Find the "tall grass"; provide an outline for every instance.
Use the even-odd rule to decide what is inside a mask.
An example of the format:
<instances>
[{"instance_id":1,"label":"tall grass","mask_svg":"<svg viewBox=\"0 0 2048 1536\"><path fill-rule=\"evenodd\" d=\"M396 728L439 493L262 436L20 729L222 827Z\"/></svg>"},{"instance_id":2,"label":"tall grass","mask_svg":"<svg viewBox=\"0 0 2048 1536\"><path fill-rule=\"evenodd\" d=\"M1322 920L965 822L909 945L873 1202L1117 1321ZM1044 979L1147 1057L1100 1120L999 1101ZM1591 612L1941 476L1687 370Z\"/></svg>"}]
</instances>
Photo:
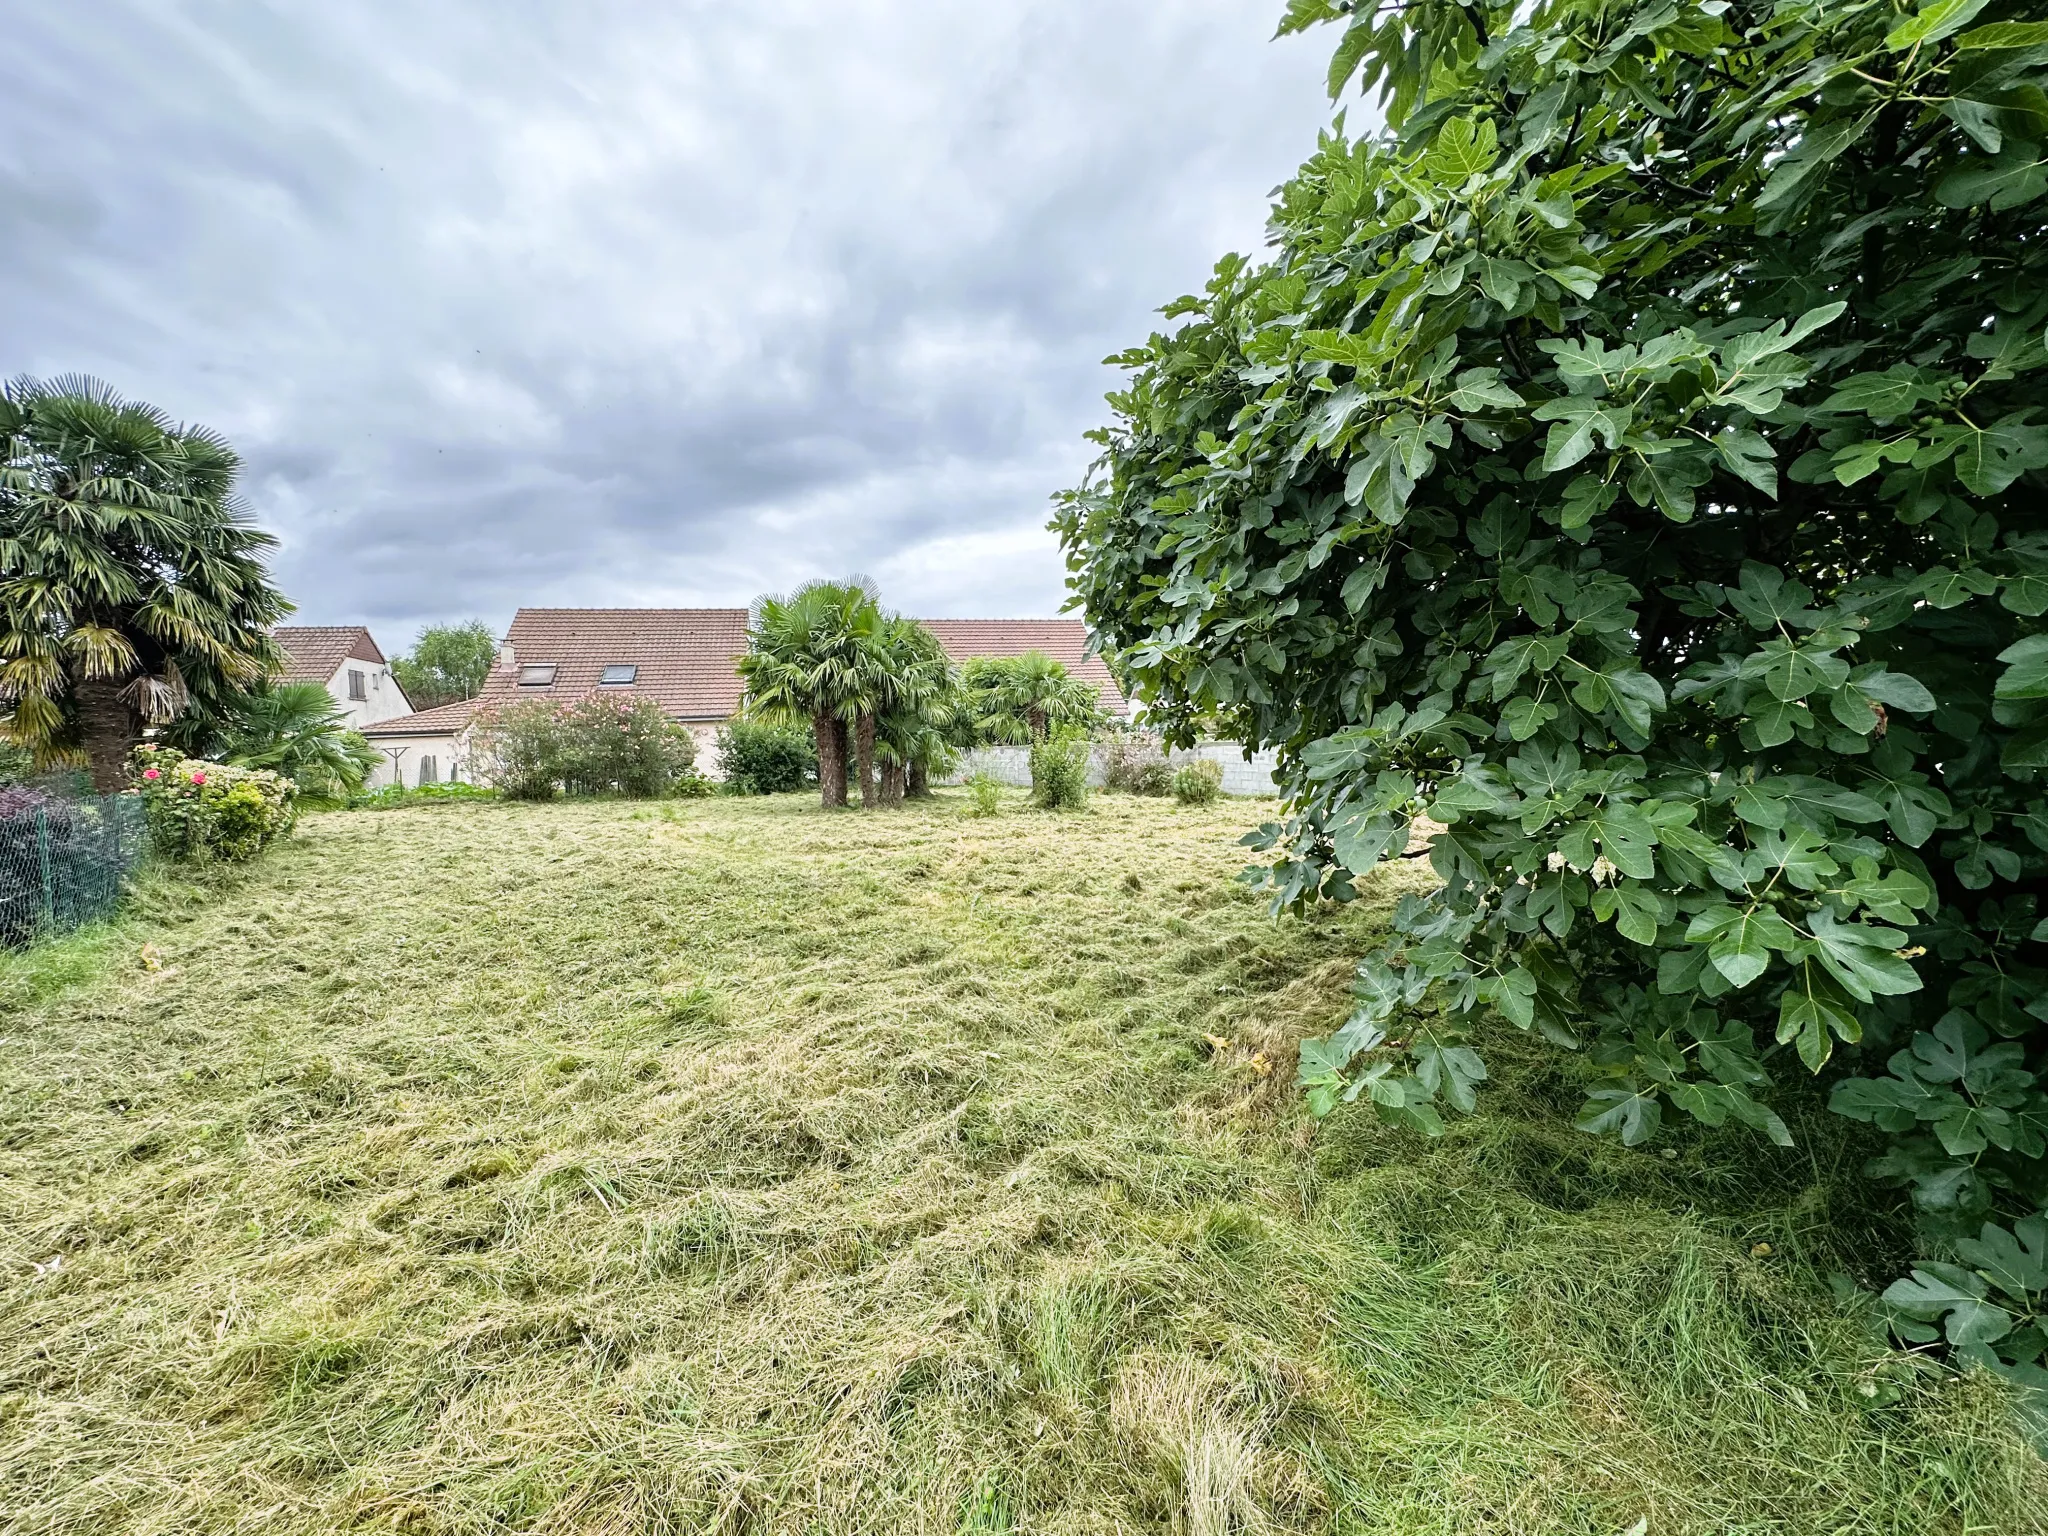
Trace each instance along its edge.
<instances>
[{"instance_id":1,"label":"tall grass","mask_svg":"<svg viewBox=\"0 0 2048 1536\"><path fill-rule=\"evenodd\" d=\"M0 963L0 1531L13 1532L1400 1532L1767 1533L2039 1530L2048 1486L1993 1383L1914 1369L1829 1291L1830 1270L1889 1265L1894 1220L1822 1153L1694 1131L1663 1157L1577 1136L1566 1073L1505 1038L1487 1112L1424 1144L1352 1115L1308 1123L1289 1084L1292 1042L1340 1012L1351 957L1397 892L1310 925L1273 927L1233 874L1246 810L1104 797L1087 817L971 819L958 795L882 817L829 816L793 797L662 805L418 806L375 817L319 816L234 886L187 892L63 952Z\"/></svg>"}]
</instances>

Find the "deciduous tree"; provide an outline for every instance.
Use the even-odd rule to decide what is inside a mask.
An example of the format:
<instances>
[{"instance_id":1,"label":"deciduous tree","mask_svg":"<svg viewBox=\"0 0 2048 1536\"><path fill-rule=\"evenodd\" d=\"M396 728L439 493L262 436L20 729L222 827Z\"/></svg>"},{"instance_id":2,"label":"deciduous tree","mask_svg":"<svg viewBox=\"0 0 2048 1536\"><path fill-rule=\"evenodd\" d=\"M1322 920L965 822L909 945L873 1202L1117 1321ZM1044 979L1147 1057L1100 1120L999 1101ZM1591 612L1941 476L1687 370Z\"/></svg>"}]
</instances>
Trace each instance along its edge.
<instances>
[{"instance_id":1,"label":"deciduous tree","mask_svg":"<svg viewBox=\"0 0 2048 1536\"><path fill-rule=\"evenodd\" d=\"M409 654L393 658L392 671L416 711L479 696L496 656L497 643L489 627L478 619L459 624L422 627Z\"/></svg>"},{"instance_id":2,"label":"deciduous tree","mask_svg":"<svg viewBox=\"0 0 2048 1536\"><path fill-rule=\"evenodd\" d=\"M1387 128L1356 138L1337 125L1278 196L1269 261L1223 260L1205 291L1167 306L1174 328L1131 350L1097 473L1057 513L1089 620L1123 652L1139 692L1182 741L1206 718L1283 755L1290 813L1257 838L1282 906L1343 898L1428 815L1436 890L1401 902L1390 941L1361 964L1351 1020L1301 1051L1301 1076L1319 1110L1354 1098L1425 1132L1476 1102L1488 1015L1586 1050L1585 1129L1646 1142L1669 1111L1788 1139L1773 1098L1818 1075L1836 1111L1893 1136L1872 1175L1909 1189L1928 1257L1886 1294L1899 1328L2040 1385L2048 1303L2048 987L2040 900L2048 877L2048 412L2042 397L2048 305L2048 21L2012 2L1937 0L1916 7L1819 0L1542 0L1522 6L1293 0L1282 30L1339 22L1332 91L1360 77Z\"/></svg>"}]
</instances>

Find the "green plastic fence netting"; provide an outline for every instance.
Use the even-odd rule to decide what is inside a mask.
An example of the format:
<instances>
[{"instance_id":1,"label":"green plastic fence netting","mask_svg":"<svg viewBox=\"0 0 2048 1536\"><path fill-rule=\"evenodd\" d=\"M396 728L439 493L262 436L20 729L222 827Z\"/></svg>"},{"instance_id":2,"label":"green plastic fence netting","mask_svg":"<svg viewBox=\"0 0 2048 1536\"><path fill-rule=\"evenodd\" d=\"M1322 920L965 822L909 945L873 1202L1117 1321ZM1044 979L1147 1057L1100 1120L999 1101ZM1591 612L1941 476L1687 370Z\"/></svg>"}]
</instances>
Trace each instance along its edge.
<instances>
[{"instance_id":1,"label":"green plastic fence netting","mask_svg":"<svg viewBox=\"0 0 2048 1536\"><path fill-rule=\"evenodd\" d=\"M63 933L111 912L120 899L124 880L142 855L148 836L140 797L130 795L72 798L29 787L0 790L0 945L20 946L42 937Z\"/></svg>"}]
</instances>

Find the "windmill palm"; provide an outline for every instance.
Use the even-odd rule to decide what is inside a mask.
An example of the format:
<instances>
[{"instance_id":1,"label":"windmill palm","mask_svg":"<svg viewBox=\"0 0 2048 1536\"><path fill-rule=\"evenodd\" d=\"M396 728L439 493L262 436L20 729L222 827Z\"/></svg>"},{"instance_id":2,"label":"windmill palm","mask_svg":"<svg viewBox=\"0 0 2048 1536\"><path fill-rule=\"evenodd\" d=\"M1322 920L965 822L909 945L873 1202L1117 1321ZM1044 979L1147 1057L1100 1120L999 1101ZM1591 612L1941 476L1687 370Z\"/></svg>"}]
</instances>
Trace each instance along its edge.
<instances>
[{"instance_id":1,"label":"windmill palm","mask_svg":"<svg viewBox=\"0 0 2048 1536\"><path fill-rule=\"evenodd\" d=\"M915 620L897 617L884 620L875 651L880 680L876 724L877 754L881 767L877 802L888 806L902 803L908 779L916 777L922 790L923 769L946 750L943 729L954 709L958 673L936 635Z\"/></svg>"},{"instance_id":2,"label":"windmill palm","mask_svg":"<svg viewBox=\"0 0 2048 1536\"><path fill-rule=\"evenodd\" d=\"M812 582L786 598L759 599L749 622L749 649L736 663L746 688L746 709L756 718L810 725L816 738L821 800L827 808L846 805L850 728L857 737L866 719L868 749L858 754L872 763L872 729L879 677L875 649L883 621L872 587L859 581L846 583Z\"/></svg>"},{"instance_id":3,"label":"windmill palm","mask_svg":"<svg viewBox=\"0 0 2048 1536\"><path fill-rule=\"evenodd\" d=\"M238 701L236 716L227 731L227 761L241 766L273 770L292 780L299 790L298 803L317 806L342 803L359 790L383 757L364 737L349 728L346 715L321 684L301 683L264 688Z\"/></svg>"},{"instance_id":4,"label":"windmill palm","mask_svg":"<svg viewBox=\"0 0 2048 1536\"><path fill-rule=\"evenodd\" d=\"M272 582L264 559L276 540L250 525L232 499L239 460L223 440L202 428L177 426L155 408L124 400L97 380L65 378L45 383L21 378L0 389L0 709L0 730L46 765L83 762L102 793L120 788L127 758L148 724L163 724L188 709L214 710L235 691L258 684L275 661L269 629L292 610Z\"/></svg>"},{"instance_id":5,"label":"windmill palm","mask_svg":"<svg viewBox=\"0 0 2048 1536\"><path fill-rule=\"evenodd\" d=\"M964 678L978 730L989 740L1026 744L1044 740L1053 727L1090 724L1101 710L1097 688L1070 674L1065 666L1042 651L1032 650L1009 658L977 658L968 664Z\"/></svg>"}]
</instances>

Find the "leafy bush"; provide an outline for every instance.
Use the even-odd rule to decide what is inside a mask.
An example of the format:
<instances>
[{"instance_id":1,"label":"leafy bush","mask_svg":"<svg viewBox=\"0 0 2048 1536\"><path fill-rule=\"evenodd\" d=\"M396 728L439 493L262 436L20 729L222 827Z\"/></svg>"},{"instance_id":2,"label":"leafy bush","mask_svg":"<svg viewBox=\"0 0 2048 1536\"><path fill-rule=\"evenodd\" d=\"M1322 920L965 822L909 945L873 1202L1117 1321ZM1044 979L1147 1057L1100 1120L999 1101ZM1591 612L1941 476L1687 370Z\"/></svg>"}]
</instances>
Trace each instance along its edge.
<instances>
[{"instance_id":1,"label":"leafy bush","mask_svg":"<svg viewBox=\"0 0 2048 1536\"><path fill-rule=\"evenodd\" d=\"M1172 792L1176 800L1183 805L1207 805L1213 803L1221 793L1223 771L1217 763L1203 759L1188 763L1172 773L1171 781Z\"/></svg>"},{"instance_id":2,"label":"leafy bush","mask_svg":"<svg viewBox=\"0 0 2048 1536\"><path fill-rule=\"evenodd\" d=\"M563 755L561 771L565 786L572 793L652 798L670 793L679 777L692 770L696 747L688 729L667 718L654 700L643 698L592 693L561 711Z\"/></svg>"},{"instance_id":3,"label":"leafy bush","mask_svg":"<svg viewBox=\"0 0 2048 1536\"><path fill-rule=\"evenodd\" d=\"M1060 733L1032 745L1029 761L1033 802L1044 809L1077 808L1085 802L1091 751L1086 736Z\"/></svg>"},{"instance_id":4,"label":"leafy bush","mask_svg":"<svg viewBox=\"0 0 2048 1536\"><path fill-rule=\"evenodd\" d=\"M562 710L548 701L530 700L479 714L471 729L479 775L489 780L505 798L517 800L550 800L559 793L568 757L565 724Z\"/></svg>"},{"instance_id":5,"label":"leafy bush","mask_svg":"<svg viewBox=\"0 0 2048 1536\"><path fill-rule=\"evenodd\" d=\"M1135 732L1112 734L1102 743L1104 789L1161 798L1171 792L1174 774L1159 737Z\"/></svg>"},{"instance_id":6,"label":"leafy bush","mask_svg":"<svg viewBox=\"0 0 2048 1536\"><path fill-rule=\"evenodd\" d=\"M651 798L675 792L682 781L691 777L696 745L686 728L666 718L654 701L642 698L593 695L568 705L536 700L516 703L479 718L473 729L479 770L507 799L548 800L566 788L570 793Z\"/></svg>"},{"instance_id":7,"label":"leafy bush","mask_svg":"<svg viewBox=\"0 0 2048 1536\"><path fill-rule=\"evenodd\" d=\"M26 782L35 776L34 756L31 750L0 737L0 789Z\"/></svg>"},{"instance_id":8,"label":"leafy bush","mask_svg":"<svg viewBox=\"0 0 2048 1536\"><path fill-rule=\"evenodd\" d=\"M1000 810L1003 786L1000 780L987 771L979 771L964 781L970 797L970 814L977 817L994 817Z\"/></svg>"},{"instance_id":9,"label":"leafy bush","mask_svg":"<svg viewBox=\"0 0 2048 1536\"><path fill-rule=\"evenodd\" d=\"M1909 1190L1929 1260L1886 1294L1902 1333L2045 1386L2048 976L2040 898L2048 876L2048 425L2041 412L2048 274L2041 86L2048 83L2048 26L2009 2L1893 6L1540 0L1532 7L1293 0L1284 30L1342 19L1334 82L1359 72L1384 101L1387 133L1355 143L1336 131L1278 196L1270 263L1225 259L1203 296L1176 301L1182 328L1136 349L1096 479L1064 498L1058 521L1088 613L1181 741L1212 714L1233 738L1281 749L1292 814L1263 835L1281 905L1345 898L1424 814L1447 825L1430 852L1440 888L1402 901L1391 942L1359 967L1357 1012L1300 1058L1317 1109L1364 1095L1385 1118L1431 1132L1487 1078L1474 1032L1488 1010L1558 1042L1588 1041L1585 1130L1646 1142L1667 1110L1789 1141L1773 1082L1819 1077L1835 1111L1894 1138L1869 1174Z\"/></svg>"},{"instance_id":10,"label":"leafy bush","mask_svg":"<svg viewBox=\"0 0 2048 1536\"><path fill-rule=\"evenodd\" d=\"M728 794L762 795L800 791L816 781L817 757L814 733L799 726L735 719L720 731L717 740L718 761Z\"/></svg>"},{"instance_id":11,"label":"leafy bush","mask_svg":"<svg viewBox=\"0 0 2048 1536\"><path fill-rule=\"evenodd\" d=\"M670 796L680 799L707 798L717 793L719 786L692 766L683 768L670 783L667 792Z\"/></svg>"},{"instance_id":12,"label":"leafy bush","mask_svg":"<svg viewBox=\"0 0 2048 1536\"><path fill-rule=\"evenodd\" d=\"M380 810L421 803L483 801L498 801L501 797L500 791L492 787L455 782L425 784L414 787L393 784L375 790L359 792L348 801L348 809Z\"/></svg>"},{"instance_id":13,"label":"leafy bush","mask_svg":"<svg viewBox=\"0 0 2048 1536\"><path fill-rule=\"evenodd\" d=\"M295 793L291 781L274 772L187 758L172 749L144 746L133 753L133 781L143 797L153 844L166 857L189 862L246 862L291 828L295 814Z\"/></svg>"}]
</instances>

